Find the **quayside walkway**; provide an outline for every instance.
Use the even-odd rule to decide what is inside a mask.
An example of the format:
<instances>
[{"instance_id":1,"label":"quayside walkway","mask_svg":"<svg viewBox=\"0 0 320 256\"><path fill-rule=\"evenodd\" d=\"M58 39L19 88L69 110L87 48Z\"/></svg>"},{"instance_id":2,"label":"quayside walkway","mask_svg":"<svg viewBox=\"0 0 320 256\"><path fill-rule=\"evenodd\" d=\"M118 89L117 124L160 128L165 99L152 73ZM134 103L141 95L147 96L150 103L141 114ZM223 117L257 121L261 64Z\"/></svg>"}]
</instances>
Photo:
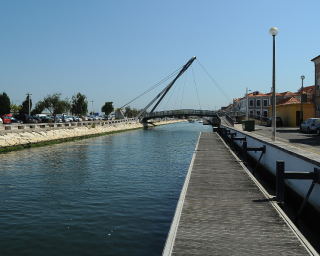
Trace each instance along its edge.
<instances>
[{"instance_id":1,"label":"quayside walkway","mask_svg":"<svg viewBox=\"0 0 320 256\"><path fill-rule=\"evenodd\" d=\"M224 142L216 133L201 133L197 145L176 210L164 250L162 255L297 255L318 255L302 235L285 215L276 203L270 200L270 197Z\"/></svg>"}]
</instances>

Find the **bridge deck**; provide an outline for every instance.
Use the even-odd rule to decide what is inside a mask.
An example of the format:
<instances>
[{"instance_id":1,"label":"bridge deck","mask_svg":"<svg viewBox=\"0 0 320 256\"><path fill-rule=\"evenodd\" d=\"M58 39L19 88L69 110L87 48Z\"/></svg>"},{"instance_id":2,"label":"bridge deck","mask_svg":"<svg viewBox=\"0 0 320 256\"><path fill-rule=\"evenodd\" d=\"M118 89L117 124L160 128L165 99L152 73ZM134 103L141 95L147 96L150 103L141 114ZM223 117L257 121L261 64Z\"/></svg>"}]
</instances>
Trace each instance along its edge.
<instances>
[{"instance_id":1,"label":"bridge deck","mask_svg":"<svg viewBox=\"0 0 320 256\"><path fill-rule=\"evenodd\" d=\"M201 133L196 150L189 169L167 240L163 255L286 255L310 255L317 254L295 227L286 218L278 206L268 200L266 192L261 189L247 169L240 163L216 133L211 132L207 133Z\"/></svg>"}]
</instances>

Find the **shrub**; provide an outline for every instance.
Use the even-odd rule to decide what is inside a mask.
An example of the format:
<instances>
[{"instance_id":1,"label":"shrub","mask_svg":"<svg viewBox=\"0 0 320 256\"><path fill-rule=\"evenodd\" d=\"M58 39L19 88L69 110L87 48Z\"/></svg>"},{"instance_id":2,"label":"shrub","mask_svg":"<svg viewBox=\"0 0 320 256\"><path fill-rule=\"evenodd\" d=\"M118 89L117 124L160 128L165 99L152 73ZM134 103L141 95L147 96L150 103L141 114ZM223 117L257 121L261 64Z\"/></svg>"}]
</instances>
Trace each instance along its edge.
<instances>
[{"instance_id":1,"label":"shrub","mask_svg":"<svg viewBox=\"0 0 320 256\"><path fill-rule=\"evenodd\" d=\"M92 125L92 128L95 128L96 126L96 124L94 122Z\"/></svg>"}]
</instances>

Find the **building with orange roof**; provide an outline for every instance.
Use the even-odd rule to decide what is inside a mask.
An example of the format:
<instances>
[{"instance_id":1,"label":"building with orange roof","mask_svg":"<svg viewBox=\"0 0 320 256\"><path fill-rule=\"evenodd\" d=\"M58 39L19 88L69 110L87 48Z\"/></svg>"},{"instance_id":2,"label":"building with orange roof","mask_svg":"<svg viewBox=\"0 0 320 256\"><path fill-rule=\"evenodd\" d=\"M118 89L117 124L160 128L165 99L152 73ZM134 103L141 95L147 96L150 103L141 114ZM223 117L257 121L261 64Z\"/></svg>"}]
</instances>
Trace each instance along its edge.
<instances>
[{"instance_id":1,"label":"building with orange roof","mask_svg":"<svg viewBox=\"0 0 320 256\"><path fill-rule=\"evenodd\" d=\"M293 97L284 98L278 101L276 105L276 116L278 116L282 118L284 127L285 126L299 126L300 124L300 115L301 103L300 99L295 96L291 96ZM313 118L313 105L312 98L308 98L307 101L302 103L303 119L304 121L309 118ZM269 109L270 114L272 110L272 106L270 104Z\"/></svg>"},{"instance_id":2,"label":"building with orange roof","mask_svg":"<svg viewBox=\"0 0 320 256\"><path fill-rule=\"evenodd\" d=\"M272 100L272 92L263 94L258 91L255 91L248 94L248 111L249 117L253 117L258 118L262 115L262 117L269 117L271 114L272 108L271 110ZM280 105L293 104L297 104L296 99L301 103L301 95L303 103L309 103L307 108L309 112L304 115L309 117L309 113L310 103L313 107L313 95L315 91L314 86L303 87L302 96L301 93L301 87L297 92L293 92L287 91L286 92L276 93L276 97L277 107L280 103ZM247 99L245 95L244 97L240 98L234 98L233 101L232 111L237 111L246 112L247 106ZM300 109L298 109L296 115L300 116Z\"/></svg>"}]
</instances>

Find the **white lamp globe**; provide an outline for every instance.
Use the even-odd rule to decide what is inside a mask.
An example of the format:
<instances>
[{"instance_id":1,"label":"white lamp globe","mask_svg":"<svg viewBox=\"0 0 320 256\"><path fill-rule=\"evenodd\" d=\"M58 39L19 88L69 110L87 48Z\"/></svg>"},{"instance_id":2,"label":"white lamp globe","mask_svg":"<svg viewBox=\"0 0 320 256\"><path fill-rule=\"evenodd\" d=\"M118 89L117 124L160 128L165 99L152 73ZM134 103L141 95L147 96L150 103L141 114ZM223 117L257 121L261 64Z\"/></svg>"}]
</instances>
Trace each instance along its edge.
<instances>
[{"instance_id":1,"label":"white lamp globe","mask_svg":"<svg viewBox=\"0 0 320 256\"><path fill-rule=\"evenodd\" d=\"M278 34L278 29L276 27L272 27L269 31L270 35L275 36Z\"/></svg>"},{"instance_id":2,"label":"white lamp globe","mask_svg":"<svg viewBox=\"0 0 320 256\"><path fill-rule=\"evenodd\" d=\"M305 78L304 74L303 76L302 74L301 79L304 80Z\"/></svg>"}]
</instances>

